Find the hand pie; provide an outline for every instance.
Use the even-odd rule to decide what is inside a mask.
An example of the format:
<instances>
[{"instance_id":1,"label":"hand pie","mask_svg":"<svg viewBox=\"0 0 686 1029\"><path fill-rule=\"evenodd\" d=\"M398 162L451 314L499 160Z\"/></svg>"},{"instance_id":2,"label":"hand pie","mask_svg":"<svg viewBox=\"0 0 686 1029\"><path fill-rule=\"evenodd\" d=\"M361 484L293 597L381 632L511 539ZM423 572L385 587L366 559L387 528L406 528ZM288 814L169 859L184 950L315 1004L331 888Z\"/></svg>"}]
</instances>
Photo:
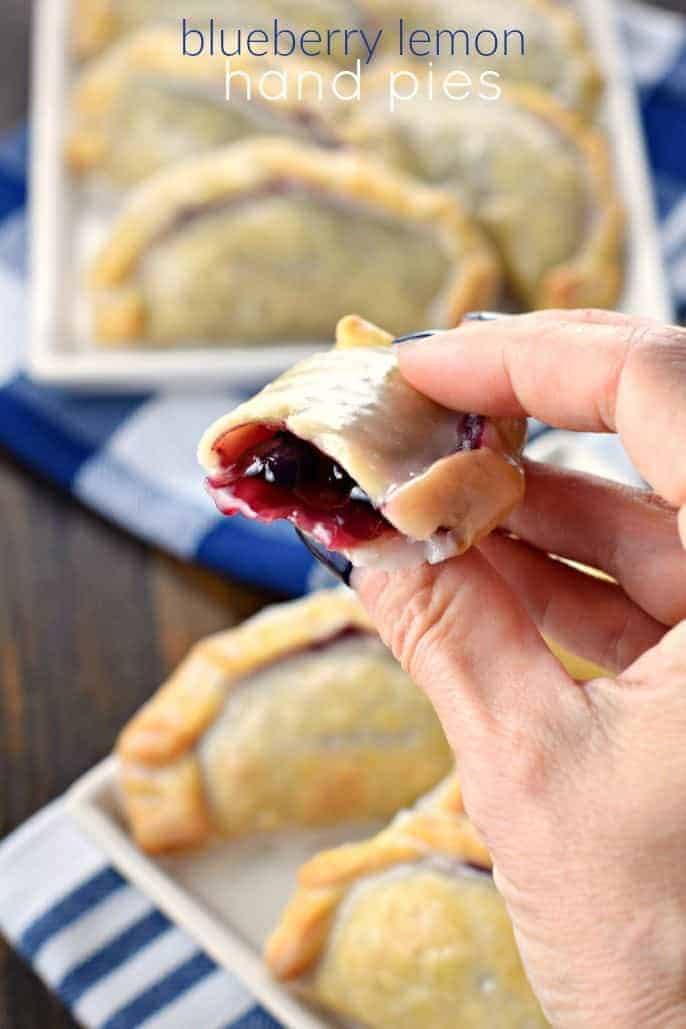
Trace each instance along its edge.
<instances>
[{"instance_id":1,"label":"hand pie","mask_svg":"<svg viewBox=\"0 0 686 1029\"><path fill-rule=\"evenodd\" d=\"M382 47L387 56L397 58L400 52L399 19L403 17L405 48L402 57L413 56L407 45L410 34L415 29L428 31L431 40L427 52L438 75L443 67L455 67L468 74L477 85L482 71L495 70L502 80L534 84L554 94L563 105L590 117L594 111L601 92L602 80L596 64L589 50L581 23L572 9L566 9L551 0L460 0L459 5L449 0L363 0L362 5L368 19L383 28ZM450 31L455 32L454 56L450 54ZM421 48L426 46L423 35L414 56L422 56ZM440 53L436 54L436 31L442 32L439 39ZM520 37L518 31L524 36L524 54ZM508 31L506 51L505 36Z\"/></svg>"},{"instance_id":2,"label":"hand pie","mask_svg":"<svg viewBox=\"0 0 686 1029\"><path fill-rule=\"evenodd\" d=\"M368 841L323 852L301 868L298 889L266 947L266 961L275 978L293 984L298 993L336 1015L370 1029L532 1029L548 1025L526 979L505 906L493 884L489 854L464 813L456 780L449 780L430 801L398 816L388 829Z\"/></svg>"},{"instance_id":3,"label":"hand pie","mask_svg":"<svg viewBox=\"0 0 686 1029\"><path fill-rule=\"evenodd\" d=\"M359 25L359 14L352 0L72 0L72 45L76 58L87 59L98 54L118 38L148 23L164 21L181 25L181 18L186 18L190 26L205 29L213 17L217 28L270 28L276 16L283 26L299 33L310 27L324 33L330 28Z\"/></svg>"},{"instance_id":4,"label":"hand pie","mask_svg":"<svg viewBox=\"0 0 686 1029\"><path fill-rule=\"evenodd\" d=\"M453 758L432 707L381 643L353 593L344 589L312 595L303 600L270 608L240 626L199 643L168 681L124 729L117 744L124 809L137 843L151 853L203 845L216 837L226 838L288 826L312 826L389 816L436 784L450 769Z\"/></svg>"},{"instance_id":5,"label":"hand pie","mask_svg":"<svg viewBox=\"0 0 686 1029\"><path fill-rule=\"evenodd\" d=\"M237 74L230 101L226 100L226 63L222 56L189 58L180 53L178 30L166 25L145 28L125 39L82 71L71 95L71 127L66 148L68 163L75 174L99 172L119 186L134 184L175 161L251 136L275 134L323 142L333 142L316 93L316 83L312 76L303 77L300 96L296 91L297 75L306 69L330 79L337 69L322 61L303 62L293 58L265 60L232 58L231 67ZM287 73L288 99L263 100L259 87L264 73ZM272 80L265 88L276 97L280 82Z\"/></svg>"},{"instance_id":6,"label":"hand pie","mask_svg":"<svg viewBox=\"0 0 686 1029\"><path fill-rule=\"evenodd\" d=\"M134 341L161 346L326 340L339 317L351 309L383 321L397 332L432 324L449 327L468 309L486 305L498 283L497 263L482 236L447 194L396 175L365 156L317 149L286 140L263 139L234 145L162 171L137 190L116 223L92 273L95 296L95 335L100 341L120 344Z\"/></svg>"},{"instance_id":7,"label":"hand pie","mask_svg":"<svg viewBox=\"0 0 686 1029\"><path fill-rule=\"evenodd\" d=\"M525 421L487 418L471 413L458 413L439 406L413 389L400 375L390 335L352 315L339 323L336 348L302 361L209 428L199 446L199 458L208 475L208 488L221 512L229 515L238 513L267 522L284 518L327 549L342 553L354 564L389 568L440 561L460 553L493 529L523 497L524 483L519 459L526 431Z\"/></svg>"},{"instance_id":8,"label":"hand pie","mask_svg":"<svg viewBox=\"0 0 686 1029\"><path fill-rule=\"evenodd\" d=\"M423 87L415 99L399 103L391 118L388 114L388 78L393 64L368 76L363 101L341 130L349 141L415 177L449 188L487 232L499 250L512 293L527 307L613 307L618 299L622 275L622 210L614 185L608 149L602 137L559 106L553 98L529 86L507 86L498 100L451 100L436 84L432 101ZM407 66L422 81L423 69Z\"/></svg>"}]
</instances>

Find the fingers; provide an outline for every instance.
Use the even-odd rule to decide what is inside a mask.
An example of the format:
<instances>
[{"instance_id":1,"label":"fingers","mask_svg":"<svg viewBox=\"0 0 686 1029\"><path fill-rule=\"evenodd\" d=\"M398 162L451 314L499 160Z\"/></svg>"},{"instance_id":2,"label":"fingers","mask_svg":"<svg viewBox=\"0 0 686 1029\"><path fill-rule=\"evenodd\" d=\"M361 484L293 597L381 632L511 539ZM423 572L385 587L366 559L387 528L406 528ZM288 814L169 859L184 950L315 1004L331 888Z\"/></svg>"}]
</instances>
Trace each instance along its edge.
<instances>
[{"instance_id":1,"label":"fingers","mask_svg":"<svg viewBox=\"0 0 686 1029\"><path fill-rule=\"evenodd\" d=\"M458 410L475 410L488 415L519 417L529 414L558 427L584 431L618 431L639 471L663 497L679 509L686 501L686 463L681 459L686 447L686 330L658 325L655 321L599 312L547 312L531 315L511 316L489 322L473 322L423 341L403 345L398 349L401 372L415 387L442 404Z\"/></svg>"},{"instance_id":2,"label":"fingers","mask_svg":"<svg viewBox=\"0 0 686 1029\"><path fill-rule=\"evenodd\" d=\"M623 670L664 636L666 629L632 602L620 588L612 583L594 578L549 557L524 543L499 535L493 535L479 544L479 549L521 600L540 632L577 655L581 656L614 673Z\"/></svg>"},{"instance_id":3,"label":"fingers","mask_svg":"<svg viewBox=\"0 0 686 1029\"><path fill-rule=\"evenodd\" d=\"M618 681L623 686L651 687L657 692L656 703L661 703L660 694L663 688L668 691L676 684L686 683L686 622L682 622L667 632L659 644L641 656L621 674ZM674 724L674 731L682 735L685 727Z\"/></svg>"},{"instance_id":4,"label":"fingers","mask_svg":"<svg viewBox=\"0 0 686 1029\"><path fill-rule=\"evenodd\" d=\"M539 549L604 570L619 582L629 597L660 622L670 626L686 616L686 554L679 537L676 512L649 492L627 487L590 476L534 462L526 462L527 485L524 503L508 517L505 528Z\"/></svg>"},{"instance_id":5,"label":"fingers","mask_svg":"<svg viewBox=\"0 0 686 1029\"><path fill-rule=\"evenodd\" d=\"M576 318L565 312L546 312L506 317L488 322L470 322L457 329L399 347L399 362L403 374L414 386L444 405L461 410L477 410L486 415L514 416L531 415L558 427L584 431L614 431L614 411L607 403L607 387L620 370L636 328L634 321L602 318L590 321Z\"/></svg>"},{"instance_id":6,"label":"fingers","mask_svg":"<svg viewBox=\"0 0 686 1029\"><path fill-rule=\"evenodd\" d=\"M503 733L529 739L549 739L552 748L571 705L580 704L579 692L545 644L522 606L485 558L475 548L461 557L439 565L388 573L356 569L352 581L385 642L417 684L426 691L435 706L451 744L461 757L478 750L485 737Z\"/></svg>"}]
</instances>

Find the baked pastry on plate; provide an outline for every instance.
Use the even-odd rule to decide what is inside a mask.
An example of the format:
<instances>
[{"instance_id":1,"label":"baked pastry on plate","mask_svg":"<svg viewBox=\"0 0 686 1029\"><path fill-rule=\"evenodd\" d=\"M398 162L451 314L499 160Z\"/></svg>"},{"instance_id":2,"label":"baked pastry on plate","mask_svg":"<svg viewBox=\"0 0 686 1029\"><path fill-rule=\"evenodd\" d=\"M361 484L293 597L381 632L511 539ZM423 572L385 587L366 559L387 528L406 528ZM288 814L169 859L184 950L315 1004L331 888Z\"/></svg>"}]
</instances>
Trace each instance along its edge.
<instances>
[{"instance_id":1,"label":"baked pastry on plate","mask_svg":"<svg viewBox=\"0 0 686 1029\"><path fill-rule=\"evenodd\" d=\"M361 105L335 109L344 120L342 131L349 141L396 167L423 180L450 188L491 237L502 259L510 289L520 304L530 308L563 307L613 307L618 299L622 280L623 213L614 182L608 146L602 136L560 105L549 95L531 86L504 86L500 99L487 101L476 96L460 101L451 100L436 84L431 101L422 87L415 99L398 103L391 118L388 114L388 82L391 71L401 69L390 61L368 75ZM426 73L422 65L404 67L423 81Z\"/></svg>"},{"instance_id":2,"label":"baked pastry on plate","mask_svg":"<svg viewBox=\"0 0 686 1029\"><path fill-rule=\"evenodd\" d=\"M321 853L301 868L298 889L266 947L266 959L273 976L294 986L299 994L336 1015L370 1029L534 1029L548 1025L525 977L505 905L494 886L488 852L465 815L457 782L451 778L415 810L398 815L389 828L370 840Z\"/></svg>"},{"instance_id":3,"label":"baked pastry on plate","mask_svg":"<svg viewBox=\"0 0 686 1029\"><path fill-rule=\"evenodd\" d=\"M203 640L122 732L116 748L124 807L135 840L150 853L202 846L215 838L228 838L290 826L315 826L390 816L439 782L451 770L452 756L433 709L379 640L354 594L341 588L268 609L238 627Z\"/></svg>"},{"instance_id":4,"label":"baked pastry on plate","mask_svg":"<svg viewBox=\"0 0 686 1029\"><path fill-rule=\"evenodd\" d=\"M353 315L339 322L336 348L303 360L208 429L199 446L199 459L206 471L209 491L223 514L241 514L267 522L286 518L315 543L341 554L354 564L389 568L437 562L461 553L491 530L522 500L524 484L520 458L527 427L523 420L485 418L475 413L456 413L438 405L413 389L401 376L391 335Z\"/></svg>"},{"instance_id":5,"label":"baked pastry on plate","mask_svg":"<svg viewBox=\"0 0 686 1029\"><path fill-rule=\"evenodd\" d=\"M172 162L251 136L277 134L321 142L334 142L311 76L303 76L300 94L295 87L300 71L314 71L328 82L337 69L322 61L300 61L296 58L263 60L253 57L231 59L232 72L238 72L229 102L226 98L226 61L220 56L183 57L180 49L178 29L166 24L144 28L127 37L81 71L71 95L71 125L66 148L68 163L75 174L98 172L121 187L136 183ZM288 99L262 99L259 86L264 73L286 73ZM272 80L264 87L273 97L277 93L279 82Z\"/></svg>"},{"instance_id":6,"label":"baked pastry on plate","mask_svg":"<svg viewBox=\"0 0 686 1029\"><path fill-rule=\"evenodd\" d=\"M483 235L448 194L393 173L364 155L325 150L286 140L266 138L236 144L164 170L138 188L115 223L93 269L95 335L100 342L167 346L327 340L338 318L353 309L398 331L411 327L454 325L467 309L488 305L499 282L499 266Z\"/></svg>"},{"instance_id":7,"label":"baked pastry on plate","mask_svg":"<svg viewBox=\"0 0 686 1029\"><path fill-rule=\"evenodd\" d=\"M356 4L349 0L72 0L72 47L77 58L86 59L98 54L117 38L149 22L169 21L180 27L182 17L186 18L190 27L206 28L211 18L215 21L216 28L255 27L270 28L276 16L283 26L298 33L310 28L325 33L328 28L352 26L360 24L360 14Z\"/></svg>"},{"instance_id":8,"label":"baked pastry on plate","mask_svg":"<svg viewBox=\"0 0 686 1029\"><path fill-rule=\"evenodd\" d=\"M480 73L487 70L496 71L503 80L536 84L554 94L561 103L590 117L595 109L602 89L602 78L587 44L584 30L575 12L549 0L460 0L458 5L448 0L360 0L367 18L385 29L379 49L396 58L400 54L399 19L403 17L405 46L403 56L412 56L407 43L413 29L428 30L431 40L427 47L422 36L414 56L423 56L422 47L433 62L438 78L447 68L454 67L466 72L478 86ZM455 33L454 57L450 49L450 33ZM440 53L436 54L438 30Z\"/></svg>"}]
</instances>

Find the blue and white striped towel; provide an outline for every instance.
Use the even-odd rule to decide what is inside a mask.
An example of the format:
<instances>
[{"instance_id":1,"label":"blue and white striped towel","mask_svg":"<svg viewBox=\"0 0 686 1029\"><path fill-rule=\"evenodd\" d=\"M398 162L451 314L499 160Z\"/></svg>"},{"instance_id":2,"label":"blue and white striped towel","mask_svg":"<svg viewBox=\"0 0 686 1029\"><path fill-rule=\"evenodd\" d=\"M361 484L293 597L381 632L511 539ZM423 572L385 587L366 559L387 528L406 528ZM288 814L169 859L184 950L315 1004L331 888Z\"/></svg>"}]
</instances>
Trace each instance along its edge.
<instances>
[{"instance_id":1,"label":"blue and white striped towel","mask_svg":"<svg viewBox=\"0 0 686 1029\"><path fill-rule=\"evenodd\" d=\"M0 151L0 300L5 332L0 356L0 442L102 513L140 535L176 553L255 582L296 594L305 588L312 568L304 551L290 541L288 530L271 528L263 537L260 527L236 520L222 522L202 500L191 445L214 414L222 412L231 401L225 394L200 399L158 396L90 398L37 389L18 373L25 327L25 138L19 135ZM205 1029L271 1029L276 1025L231 974L221 970L117 873L72 824L59 801L44 810L0 846L0 928L84 1025L110 1029L185 1029L193 1024ZM627 45L639 88L671 282L681 319L686 319L686 37L686 21L630 5L625 18ZM635 475L622 452L610 439L549 432L538 435L531 446L532 456L552 458L630 481Z\"/></svg>"}]
</instances>

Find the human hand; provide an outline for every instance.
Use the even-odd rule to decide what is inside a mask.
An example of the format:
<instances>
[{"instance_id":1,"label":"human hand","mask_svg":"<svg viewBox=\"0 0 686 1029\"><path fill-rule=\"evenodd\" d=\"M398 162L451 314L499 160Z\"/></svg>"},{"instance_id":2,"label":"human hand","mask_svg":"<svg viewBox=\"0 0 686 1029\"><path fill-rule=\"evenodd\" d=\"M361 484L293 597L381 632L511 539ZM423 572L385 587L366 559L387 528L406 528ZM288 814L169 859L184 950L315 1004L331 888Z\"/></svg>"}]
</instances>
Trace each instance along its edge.
<instances>
[{"instance_id":1,"label":"human hand","mask_svg":"<svg viewBox=\"0 0 686 1029\"><path fill-rule=\"evenodd\" d=\"M686 1026L686 487L686 331L605 311L545 312L474 324L399 348L401 373L418 389L447 406L497 416L535 416L555 426L575 430L618 433L634 463L655 493L629 489L587 476L528 463L526 500L504 526L519 539L496 533L463 556L437 566L395 573L356 570L352 579L386 643L434 703L457 758L467 810L492 852L496 884L505 898L530 981L551 1023L564 1028ZM538 631L618 674L577 686L546 647ZM550 557L549 553L601 568L617 583L596 580Z\"/></svg>"}]
</instances>

